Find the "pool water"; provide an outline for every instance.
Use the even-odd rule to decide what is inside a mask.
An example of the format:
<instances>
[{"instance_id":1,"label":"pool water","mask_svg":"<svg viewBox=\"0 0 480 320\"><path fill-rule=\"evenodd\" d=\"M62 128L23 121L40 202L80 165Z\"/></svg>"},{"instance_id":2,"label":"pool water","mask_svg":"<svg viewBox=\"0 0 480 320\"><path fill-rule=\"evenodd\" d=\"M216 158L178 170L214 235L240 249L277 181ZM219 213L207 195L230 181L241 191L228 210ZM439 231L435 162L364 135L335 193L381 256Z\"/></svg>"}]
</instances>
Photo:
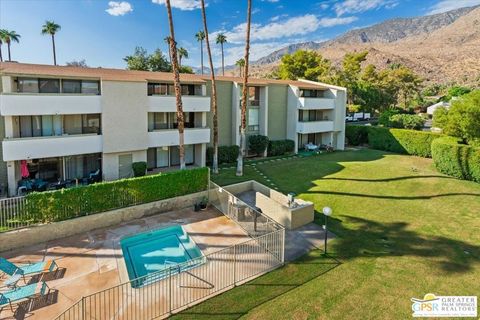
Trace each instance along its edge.
<instances>
[{"instance_id":1,"label":"pool water","mask_svg":"<svg viewBox=\"0 0 480 320\"><path fill-rule=\"evenodd\" d=\"M122 239L120 242L127 270L130 280L136 279L151 274L151 277L146 277L138 281L141 282L131 286L140 286L146 284L145 282L157 281L175 273L181 272L199 265L205 262L203 255L195 243L180 225L174 225L174 226L142 233Z\"/></svg>"}]
</instances>

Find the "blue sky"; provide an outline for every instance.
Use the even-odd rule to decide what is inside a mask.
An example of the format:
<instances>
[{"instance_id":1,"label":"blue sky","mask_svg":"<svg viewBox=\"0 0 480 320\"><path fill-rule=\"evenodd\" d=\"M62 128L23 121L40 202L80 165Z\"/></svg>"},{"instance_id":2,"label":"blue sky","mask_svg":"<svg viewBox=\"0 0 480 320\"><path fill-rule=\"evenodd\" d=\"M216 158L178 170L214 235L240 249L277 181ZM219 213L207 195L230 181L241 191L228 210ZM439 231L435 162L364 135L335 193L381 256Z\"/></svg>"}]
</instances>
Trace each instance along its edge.
<instances>
[{"instance_id":1,"label":"blue sky","mask_svg":"<svg viewBox=\"0 0 480 320\"><path fill-rule=\"evenodd\" d=\"M51 39L40 34L41 27L45 20L53 20L63 27L56 37L58 64L73 60L85 59L88 65L125 68L123 57L133 52L135 46L142 46L150 52L159 47L166 53L167 48L163 40L169 33L164 0L0 0L0 28L14 30L21 35L20 44L12 44L12 59L22 62L52 64ZM252 33L252 61L290 43L330 39L348 30L371 25L391 18L418 16L447 11L455 8L480 4L480 0L253 0ZM226 33L228 41L226 48L226 64L230 64L243 56L244 23L246 19L246 0L206 0L209 30L213 37L218 32ZM200 65L200 51L194 35L202 26L199 0L172 0L173 12L177 42L189 51L190 57L183 63L194 66ZM220 48L212 42L215 66L220 66ZM7 47L2 46L4 55Z\"/></svg>"}]
</instances>

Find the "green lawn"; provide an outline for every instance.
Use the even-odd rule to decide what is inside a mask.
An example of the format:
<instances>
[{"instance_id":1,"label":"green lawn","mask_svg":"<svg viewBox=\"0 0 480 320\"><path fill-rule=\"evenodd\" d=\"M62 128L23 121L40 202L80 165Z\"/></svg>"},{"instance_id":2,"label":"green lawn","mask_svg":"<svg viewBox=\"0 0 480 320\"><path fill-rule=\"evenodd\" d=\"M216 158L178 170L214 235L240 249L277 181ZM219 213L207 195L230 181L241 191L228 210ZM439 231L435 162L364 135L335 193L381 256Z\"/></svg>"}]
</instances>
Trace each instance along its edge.
<instances>
[{"instance_id":1,"label":"green lawn","mask_svg":"<svg viewBox=\"0 0 480 320\"><path fill-rule=\"evenodd\" d=\"M331 257L325 258L320 250L314 251L295 262L189 309L174 317L179 319L411 319L411 297L419 297L430 292L440 295L480 295L480 184L457 180L437 173L429 159L399 155L373 150L362 150L327 154L298 159L263 163L256 166L283 192L295 192L303 199L313 201L318 212L325 205L332 206L334 213L330 229L339 236L330 243ZM211 177L220 185L239 181L234 174L234 169L223 169L219 175ZM246 167L246 176L267 183L250 167ZM318 213L316 222L321 224L324 220Z\"/></svg>"}]
</instances>

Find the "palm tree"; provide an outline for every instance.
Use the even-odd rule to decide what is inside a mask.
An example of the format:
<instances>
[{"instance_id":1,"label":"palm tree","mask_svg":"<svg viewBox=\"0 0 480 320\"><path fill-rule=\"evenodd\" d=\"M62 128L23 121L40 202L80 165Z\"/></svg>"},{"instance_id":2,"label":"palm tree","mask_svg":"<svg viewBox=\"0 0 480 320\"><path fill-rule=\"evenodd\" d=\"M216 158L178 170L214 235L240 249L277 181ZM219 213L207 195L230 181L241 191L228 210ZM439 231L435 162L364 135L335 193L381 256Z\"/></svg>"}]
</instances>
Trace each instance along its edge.
<instances>
[{"instance_id":1,"label":"palm tree","mask_svg":"<svg viewBox=\"0 0 480 320\"><path fill-rule=\"evenodd\" d=\"M179 70L175 37L174 33L174 29L172 13L171 9L170 0L165 1L168 16L170 32L169 43L169 47L172 60L172 70L174 78L174 86L175 92L177 113L177 117L179 136L179 147L180 169L185 169L185 160L184 137L184 117L181 93Z\"/></svg>"},{"instance_id":2,"label":"palm tree","mask_svg":"<svg viewBox=\"0 0 480 320\"><path fill-rule=\"evenodd\" d=\"M22 37L14 31L3 30L3 41L7 44L8 52L8 61L11 61L11 49L10 51L11 42L15 42L19 43L19 39Z\"/></svg>"},{"instance_id":3,"label":"palm tree","mask_svg":"<svg viewBox=\"0 0 480 320\"><path fill-rule=\"evenodd\" d=\"M5 35L8 31L4 29L0 29L0 62L3 62L3 57L1 47L3 43L4 40L5 42Z\"/></svg>"},{"instance_id":4,"label":"palm tree","mask_svg":"<svg viewBox=\"0 0 480 320\"><path fill-rule=\"evenodd\" d=\"M164 38L164 40L168 47L168 51L170 63L171 65L172 59L170 51L170 36L168 36Z\"/></svg>"},{"instance_id":5,"label":"palm tree","mask_svg":"<svg viewBox=\"0 0 480 320\"><path fill-rule=\"evenodd\" d=\"M219 33L216 38L216 43L221 45L222 64L222 75L224 76L224 42L225 44L227 42L227 38L225 34L221 33Z\"/></svg>"},{"instance_id":6,"label":"palm tree","mask_svg":"<svg viewBox=\"0 0 480 320\"><path fill-rule=\"evenodd\" d=\"M211 101L212 105L213 121L213 147L214 151L213 156L213 164L212 168L214 173L218 175L218 116L216 85L214 69L211 51L209 42L207 22L205 6L205 1L201 0L202 15L204 27L204 32L206 39L206 43L209 62L209 66L211 71L212 94Z\"/></svg>"},{"instance_id":7,"label":"palm tree","mask_svg":"<svg viewBox=\"0 0 480 320\"><path fill-rule=\"evenodd\" d=\"M205 35L204 31L200 31L195 34L196 39L200 42L201 56L201 73L203 76L204 72L203 57L203 40L205 39Z\"/></svg>"},{"instance_id":8,"label":"palm tree","mask_svg":"<svg viewBox=\"0 0 480 320\"><path fill-rule=\"evenodd\" d=\"M246 112L247 108L248 88L248 72L249 60L250 40L251 18L251 0L248 0L247 13L246 40L244 60L245 64L243 75L242 99L241 102L241 115L240 138L240 150L237 161L237 167L236 176L243 176L243 158L245 154L246 144L245 129L246 131Z\"/></svg>"},{"instance_id":9,"label":"palm tree","mask_svg":"<svg viewBox=\"0 0 480 320\"><path fill-rule=\"evenodd\" d=\"M61 26L53 21L46 21L41 30L42 35L51 35L52 42L53 54L54 65L57 65L56 60L55 37L54 39L54 37L57 32L61 29Z\"/></svg>"},{"instance_id":10,"label":"palm tree","mask_svg":"<svg viewBox=\"0 0 480 320\"><path fill-rule=\"evenodd\" d=\"M242 76L242 71L245 65L245 61L242 57L241 59L237 60L235 64L235 65L239 67L239 74L241 78Z\"/></svg>"},{"instance_id":11,"label":"palm tree","mask_svg":"<svg viewBox=\"0 0 480 320\"><path fill-rule=\"evenodd\" d=\"M189 57L188 51L185 48L181 47L177 49L178 57L179 61L179 65L181 68L182 64L182 58L184 58L188 59Z\"/></svg>"}]
</instances>

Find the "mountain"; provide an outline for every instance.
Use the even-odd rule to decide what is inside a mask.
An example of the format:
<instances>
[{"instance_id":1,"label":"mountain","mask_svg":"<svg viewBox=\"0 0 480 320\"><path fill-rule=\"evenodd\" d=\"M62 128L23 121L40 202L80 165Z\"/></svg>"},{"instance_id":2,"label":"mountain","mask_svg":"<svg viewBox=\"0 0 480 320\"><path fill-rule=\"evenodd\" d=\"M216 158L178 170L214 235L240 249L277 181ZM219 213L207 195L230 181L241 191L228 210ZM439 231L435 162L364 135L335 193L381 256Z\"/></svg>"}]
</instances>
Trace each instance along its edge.
<instances>
[{"instance_id":1,"label":"mountain","mask_svg":"<svg viewBox=\"0 0 480 320\"><path fill-rule=\"evenodd\" d=\"M339 64L346 52L365 50L369 51L366 63L371 63L381 69L394 62L406 65L425 78L426 82L448 82L452 81L470 83L477 81L480 75L480 6L457 9L443 13L427 16L408 18L397 18L364 28L349 31L332 40L318 43L312 42L293 44L272 53L252 63L252 76L265 76L275 69L283 55L302 49L316 50L335 64ZM229 66L228 70L235 72L233 66Z\"/></svg>"}]
</instances>

